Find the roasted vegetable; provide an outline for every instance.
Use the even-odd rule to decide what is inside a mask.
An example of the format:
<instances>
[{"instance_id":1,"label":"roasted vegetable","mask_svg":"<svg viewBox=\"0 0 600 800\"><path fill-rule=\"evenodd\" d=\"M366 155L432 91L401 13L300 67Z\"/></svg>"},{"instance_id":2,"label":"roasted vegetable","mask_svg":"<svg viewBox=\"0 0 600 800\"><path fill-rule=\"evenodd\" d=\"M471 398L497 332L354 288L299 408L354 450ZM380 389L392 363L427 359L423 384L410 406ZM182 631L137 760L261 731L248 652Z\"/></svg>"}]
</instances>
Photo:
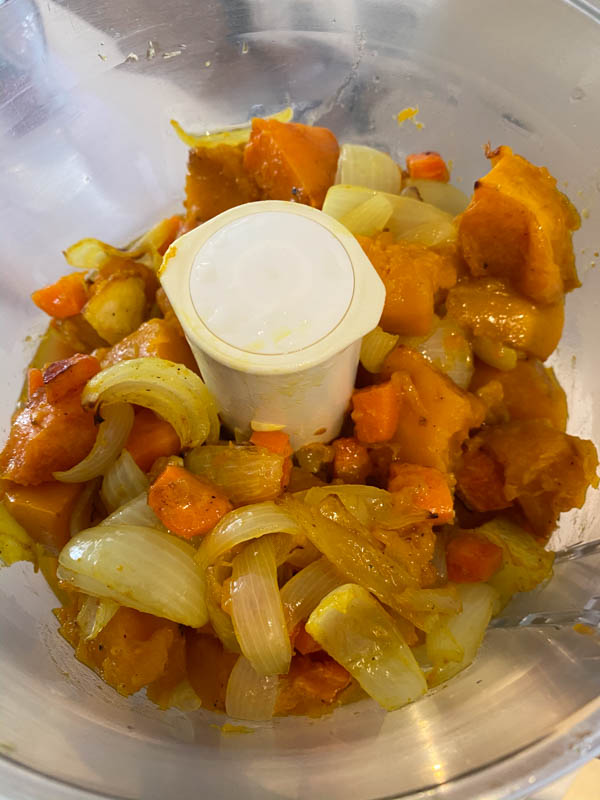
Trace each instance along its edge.
<instances>
[{"instance_id":1,"label":"roasted vegetable","mask_svg":"<svg viewBox=\"0 0 600 800\"><path fill-rule=\"evenodd\" d=\"M546 359L555 349L561 336L564 319L564 307L562 301L546 306L536 306L510 289L505 283L497 279L484 278L459 284L449 292L446 303L448 313L475 336L486 337L493 341L506 344L542 360Z\"/></svg>"},{"instance_id":2,"label":"roasted vegetable","mask_svg":"<svg viewBox=\"0 0 600 800\"><path fill-rule=\"evenodd\" d=\"M500 277L509 281L517 290L536 303L547 304L561 302L563 291L568 291L580 285L576 275L571 233L579 227L579 216L565 195L557 190L556 181L544 167L536 167L520 156L514 155L509 147L503 146L487 153L493 166L490 172L476 182L472 201L460 219L459 228L459 240L463 255L474 277Z\"/></svg>"},{"instance_id":3,"label":"roasted vegetable","mask_svg":"<svg viewBox=\"0 0 600 800\"><path fill-rule=\"evenodd\" d=\"M334 182L339 152L339 146L333 133L327 129L294 123L283 123L276 120L266 120L255 118L252 122L252 132L244 153L244 165L248 173L256 182L261 189L265 199L290 200L321 208L328 188Z\"/></svg>"},{"instance_id":4,"label":"roasted vegetable","mask_svg":"<svg viewBox=\"0 0 600 800\"><path fill-rule=\"evenodd\" d=\"M428 334L432 328L435 296L439 289L448 289L456 284L456 270L452 260L422 245L401 241L394 241L392 235L385 233L373 238L358 237L362 247L384 283L386 290L386 298L380 324L385 331L408 336L420 336Z\"/></svg>"},{"instance_id":5,"label":"roasted vegetable","mask_svg":"<svg viewBox=\"0 0 600 800\"><path fill-rule=\"evenodd\" d=\"M384 362L381 377L385 378L390 376L401 398L400 420L393 440L400 446L397 459L446 471L456 458L462 441L467 438L470 429L480 426L485 413L483 405L475 396L458 388L450 379L436 370L416 351L400 346L391 352Z\"/></svg>"}]
</instances>

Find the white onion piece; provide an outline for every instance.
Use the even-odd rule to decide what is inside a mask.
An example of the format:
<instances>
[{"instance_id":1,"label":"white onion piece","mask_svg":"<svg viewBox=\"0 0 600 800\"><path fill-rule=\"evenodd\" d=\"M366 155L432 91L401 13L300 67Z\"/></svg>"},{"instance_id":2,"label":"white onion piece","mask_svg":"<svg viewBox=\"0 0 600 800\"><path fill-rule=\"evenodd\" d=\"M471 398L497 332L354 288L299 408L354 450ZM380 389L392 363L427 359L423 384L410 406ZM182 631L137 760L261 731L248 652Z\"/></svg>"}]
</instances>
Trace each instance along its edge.
<instances>
[{"instance_id":1,"label":"white onion piece","mask_svg":"<svg viewBox=\"0 0 600 800\"><path fill-rule=\"evenodd\" d=\"M145 491L119 507L111 514L99 523L101 526L107 525L119 527L126 525L130 525L147 527L166 532L166 528L147 503L147 492Z\"/></svg>"},{"instance_id":2,"label":"white onion piece","mask_svg":"<svg viewBox=\"0 0 600 800\"><path fill-rule=\"evenodd\" d=\"M360 353L360 362L367 371L376 374L382 369L385 359L398 343L399 337L398 335L388 333L378 326L376 328L364 336L362 341Z\"/></svg>"},{"instance_id":3,"label":"white onion piece","mask_svg":"<svg viewBox=\"0 0 600 800\"><path fill-rule=\"evenodd\" d=\"M110 404L104 404L100 411L103 421L99 426L96 439L91 451L83 460L69 470L53 472L53 477L59 481L76 483L90 480L104 474L121 452L127 440L134 421L134 412L132 406L128 403L117 402Z\"/></svg>"},{"instance_id":4,"label":"white onion piece","mask_svg":"<svg viewBox=\"0 0 600 800\"><path fill-rule=\"evenodd\" d=\"M267 501L233 510L225 515L207 536L205 536L198 550L197 559L203 570L213 564L226 553L238 545L271 533L285 533L293 535L299 535L301 531L299 526L291 516L271 501Z\"/></svg>"},{"instance_id":5,"label":"white onion piece","mask_svg":"<svg viewBox=\"0 0 600 800\"><path fill-rule=\"evenodd\" d=\"M462 603L462 612L439 623L442 630L434 628L432 632L428 633L426 642L428 655L431 660L433 670L428 677L429 685L437 685L446 681L471 664L481 644L498 598L498 593L493 587L483 583L459 584L458 589ZM450 643L454 643L455 654L453 660L449 660ZM456 658L460 653L462 649L462 658Z\"/></svg>"},{"instance_id":6,"label":"white onion piece","mask_svg":"<svg viewBox=\"0 0 600 800\"><path fill-rule=\"evenodd\" d=\"M281 589L281 599L289 631L291 632L298 623L306 619L326 594L343 583L345 579L326 558L321 557L294 575Z\"/></svg>"},{"instance_id":7,"label":"white onion piece","mask_svg":"<svg viewBox=\"0 0 600 800\"><path fill-rule=\"evenodd\" d=\"M99 598L87 595L85 598L76 619L81 632L82 637L86 640L92 640L103 630L113 617L119 608L119 604L112 600L105 598Z\"/></svg>"},{"instance_id":8,"label":"white onion piece","mask_svg":"<svg viewBox=\"0 0 600 800\"><path fill-rule=\"evenodd\" d=\"M469 197L459 189L451 184L433 180L425 179L416 179L408 178L405 183L406 187L416 187L423 201L436 207L443 211L448 213L454 217L460 214L465 210L469 203Z\"/></svg>"},{"instance_id":9,"label":"white onion piece","mask_svg":"<svg viewBox=\"0 0 600 800\"><path fill-rule=\"evenodd\" d=\"M189 448L218 439L220 426L215 400L199 376L183 365L156 357L144 357L121 362L103 370L89 380L82 394L82 405L92 408L101 403L122 401L137 404L150 409L172 425L179 437L182 448Z\"/></svg>"},{"instance_id":10,"label":"white onion piece","mask_svg":"<svg viewBox=\"0 0 600 800\"><path fill-rule=\"evenodd\" d=\"M199 133L186 132L178 122L171 120L171 124L179 137L189 148L215 147L221 145L237 145L244 144L249 141L251 133L251 125L246 123L242 125L216 131L203 131ZM263 119L276 120L283 123L290 122L293 118L293 109L289 106Z\"/></svg>"},{"instance_id":11,"label":"white onion piece","mask_svg":"<svg viewBox=\"0 0 600 800\"><path fill-rule=\"evenodd\" d=\"M150 484L149 480L135 462L129 451L123 450L120 457L110 466L103 478L100 495L107 509L111 513L148 490Z\"/></svg>"},{"instance_id":12,"label":"white onion piece","mask_svg":"<svg viewBox=\"0 0 600 800\"><path fill-rule=\"evenodd\" d=\"M259 676L246 658L240 656L233 668L227 684L225 704L227 714L233 718L254 721L266 721L272 718L275 708L279 686L279 677L275 675L265 676Z\"/></svg>"},{"instance_id":13,"label":"white onion piece","mask_svg":"<svg viewBox=\"0 0 600 800\"><path fill-rule=\"evenodd\" d=\"M452 220L448 219L441 219L421 224L409 229L403 231L400 237L402 240L427 247L437 247L454 243L458 237L458 231L456 226Z\"/></svg>"},{"instance_id":14,"label":"white onion piece","mask_svg":"<svg viewBox=\"0 0 600 800\"><path fill-rule=\"evenodd\" d=\"M228 651L236 653L240 653L240 647L233 626L231 616L224 611L215 596L220 597L221 585L221 581L218 567L209 567L206 571L207 590L206 591L206 601L209 620L217 637Z\"/></svg>"},{"instance_id":15,"label":"white onion piece","mask_svg":"<svg viewBox=\"0 0 600 800\"><path fill-rule=\"evenodd\" d=\"M435 318L432 333L425 338L407 337L399 337L400 342L418 351L440 371L444 373L458 386L462 389L468 389L474 370L472 348L463 328L451 317L446 316L442 319Z\"/></svg>"},{"instance_id":16,"label":"white onion piece","mask_svg":"<svg viewBox=\"0 0 600 800\"><path fill-rule=\"evenodd\" d=\"M233 561L231 599L233 626L242 652L258 675L276 675L288 672L292 653L290 640L286 625L277 579L277 557L274 539L270 536L249 543Z\"/></svg>"},{"instance_id":17,"label":"white onion piece","mask_svg":"<svg viewBox=\"0 0 600 800\"><path fill-rule=\"evenodd\" d=\"M310 616L306 624L306 630L336 661L346 668L368 694L387 710L391 711L401 707L423 695L427 689L426 680L400 630L393 619L375 599L363 588L355 584L346 584L335 589L324 598Z\"/></svg>"},{"instance_id":18,"label":"white onion piece","mask_svg":"<svg viewBox=\"0 0 600 800\"><path fill-rule=\"evenodd\" d=\"M373 190L362 187L343 185L334 185L328 190L322 210L340 222L355 208L377 194L381 194L392 205L393 211L386 226L396 238L402 238L404 233L421 225L446 222L452 223L454 217L427 203L408 197L387 193L378 193Z\"/></svg>"},{"instance_id":19,"label":"white onion piece","mask_svg":"<svg viewBox=\"0 0 600 800\"><path fill-rule=\"evenodd\" d=\"M246 444L238 446L230 445L204 445L195 448L185 455L185 467L195 474L205 477L222 489L234 505L244 505L273 499L281 493L284 461L283 457L264 448Z\"/></svg>"},{"instance_id":20,"label":"white onion piece","mask_svg":"<svg viewBox=\"0 0 600 800\"><path fill-rule=\"evenodd\" d=\"M475 336L473 339L473 350L479 359L491 366L502 371L510 371L516 367L518 359L518 355L517 350L501 342L495 341L485 336Z\"/></svg>"},{"instance_id":21,"label":"white onion piece","mask_svg":"<svg viewBox=\"0 0 600 800\"><path fill-rule=\"evenodd\" d=\"M89 595L111 599L122 605L193 627L202 627L208 620L205 601L205 583L203 574L194 560L195 551L192 546L171 535L143 526L99 526L81 532L67 543L59 555L58 577Z\"/></svg>"},{"instance_id":22,"label":"white onion piece","mask_svg":"<svg viewBox=\"0 0 600 800\"><path fill-rule=\"evenodd\" d=\"M347 184L365 187L381 192L398 193L401 187L402 179L400 168L388 154L371 147L352 144L345 144L340 147L335 184Z\"/></svg>"},{"instance_id":23,"label":"white onion piece","mask_svg":"<svg viewBox=\"0 0 600 800\"><path fill-rule=\"evenodd\" d=\"M384 229L393 212L393 208L391 204L382 193L376 193L371 197L352 209L340 221L353 235L373 236Z\"/></svg>"}]
</instances>

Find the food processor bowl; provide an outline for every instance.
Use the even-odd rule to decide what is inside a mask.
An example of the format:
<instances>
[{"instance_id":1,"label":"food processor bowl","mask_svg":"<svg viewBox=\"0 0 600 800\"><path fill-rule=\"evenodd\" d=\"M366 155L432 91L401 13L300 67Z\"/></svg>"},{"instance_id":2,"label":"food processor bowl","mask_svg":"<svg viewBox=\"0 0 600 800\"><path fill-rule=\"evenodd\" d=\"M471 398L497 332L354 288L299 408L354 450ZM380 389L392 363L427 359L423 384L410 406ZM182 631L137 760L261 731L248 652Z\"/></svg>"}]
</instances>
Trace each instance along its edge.
<instances>
[{"instance_id":1,"label":"food processor bowl","mask_svg":"<svg viewBox=\"0 0 600 800\"><path fill-rule=\"evenodd\" d=\"M36 339L46 323L28 295L66 270L60 251L84 235L123 244L181 205L187 152L169 124L171 117L193 131L219 128L292 105L297 120L331 127L340 140L385 147L397 160L416 150L437 149L452 162L453 181L466 192L487 167L481 146L506 144L537 164L546 164L583 214L583 226L574 239L583 289L568 296L566 333L552 362L570 400L569 432L600 442L600 416L595 401L600 389L596 349L600 332L597 218L600 211L600 105L600 5L591 0L235 0L5 0L0 3L0 351L4 376L0 392L0 434L4 437ZM557 562L555 579L532 594L517 598L506 612L517 619L529 612L573 611L564 623L491 629L475 663L454 680L411 705L388 715L366 699L317 719L289 718L247 725L241 734L221 731L224 718L207 710L161 712L141 695L123 699L74 659L71 648L58 635L51 609L56 603L42 577L24 563L0 572L0 794L12 800L108 797L125 798L314 798L370 800L377 798L519 798L592 756L600 749L600 639L573 630L578 611L599 591L600 552ZM598 537L599 493L590 492L584 509L565 515L553 542L558 549ZM399 124L397 114L406 107L418 108L418 115Z\"/></svg>"}]
</instances>

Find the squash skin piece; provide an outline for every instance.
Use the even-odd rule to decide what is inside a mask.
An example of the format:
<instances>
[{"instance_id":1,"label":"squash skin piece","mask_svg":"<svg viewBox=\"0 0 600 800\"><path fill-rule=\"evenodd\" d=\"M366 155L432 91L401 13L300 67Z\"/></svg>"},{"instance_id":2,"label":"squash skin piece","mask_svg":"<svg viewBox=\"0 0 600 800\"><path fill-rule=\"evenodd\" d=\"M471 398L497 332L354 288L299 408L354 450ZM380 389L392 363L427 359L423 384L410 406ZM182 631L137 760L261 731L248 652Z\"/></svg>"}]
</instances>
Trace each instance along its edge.
<instances>
[{"instance_id":1,"label":"squash skin piece","mask_svg":"<svg viewBox=\"0 0 600 800\"><path fill-rule=\"evenodd\" d=\"M31 537L54 553L58 553L70 538L69 524L73 509L84 484L69 484L56 481L51 481L33 486L24 486L8 482L4 487L5 499L9 511L16 521L23 526Z\"/></svg>"},{"instance_id":2,"label":"squash skin piece","mask_svg":"<svg viewBox=\"0 0 600 800\"><path fill-rule=\"evenodd\" d=\"M503 493L508 503L518 504L537 536L545 538L552 532L561 512L582 507L589 486L596 488L598 484L597 470L598 457L593 443L557 430L543 420L517 420L503 424L490 426L477 434L469 443L467 453L481 450L495 461L503 471ZM459 492L461 489L461 472L459 467L457 478Z\"/></svg>"},{"instance_id":3,"label":"squash skin piece","mask_svg":"<svg viewBox=\"0 0 600 800\"><path fill-rule=\"evenodd\" d=\"M433 368L425 358L410 348L400 345L387 356L380 377L384 379L390 377L398 392L401 403L400 420L393 441L398 443L400 452L396 454L395 459L427 467L434 467L444 473L450 470L458 457L460 446L467 437L470 429L480 427L485 415L485 407L477 397L460 389L447 377Z\"/></svg>"},{"instance_id":4,"label":"squash skin piece","mask_svg":"<svg viewBox=\"0 0 600 800\"><path fill-rule=\"evenodd\" d=\"M400 240L396 241L387 233L373 237L358 236L357 239L385 285L386 297L380 324L385 331L406 336L424 336L430 332L433 324L435 296L439 289L449 289L455 285L457 277L455 257L451 254L438 253L425 246Z\"/></svg>"},{"instance_id":5,"label":"squash skin piece","mask_svg":"<svg viewBox=\"0 0 600 800\"><path fill-rule=\"evenodd\" d=\"M244 166L262 190L264 199L296 201L321 209L328 188L334 183L340 147L335 136L329 129L295 123L283 123L273 119L253 118L250 139L244 150Z\"/></svg>"},{"instance_id":6,"label":"squash skin piece","mask_svg":"<svg viewBox=\"0 0 600 800\"><path fill-rule=\"evenodd\" d=\"M562 300L554 304L545 306L536 306L510 289L502 280L478 279L459 284L449 291L446 303L447 313L477 336L484 336L523 351L543 361L554 351L561 337L564 320L564 305Z\"/></svg>"},{"instance_id":7,"label":"squash skin piece","mask_svg":"<svg viewBox=\"0 0 600 800\"><path fill-rule=\"evenodd\" d=\"M215 147L201 147L190 150L185 190L186 196L185 201L186 217L182 233L190 230L199 224L235 206L260 199L260 192L255 182L245 169L243 146L220 145Z\"/></svg>"},{"instance_id":8,"label":"squash skin piece","mask_svg":"<svg viewBox=\"0 0 600 800\"><path fill-rule=\"evenodd\" d=\"M145 322L135 331L126 337L100 356L100 362L103 369L125 360L141 357L157 357L183 364L194 371L198 372L197 364L180 326L166 319L155 318Z\"/></svg>"},{"instance_id":9,"label":"squash skin piece","mask_svg":"<svg viewBox=\"0 0 600 800\"><path fill-rule=\"evenodd\" d=\"M503 146L494 151L487 151L493 166L489 173L476 182L472 200L459 221L459 243L464 257L474 277L495 276L507 279L518 291L536 303L546 304L559 302L564 292L580 286L575 268L571 233L579 227L579 216L567 197L556 189L556 181L544 167L536 167L521 156L515 155L509 147Z\"/></svg>"},{"instance_id":10,"label":"squash skin piece","mask_svg":"<svg viewBox=\"0 0 600 800\"><path fill-rule=\"evenodd\" d=\"M552 369L547 367L535 359L518 360L516 367L509 371L502 371L476 360L475 370L469 389L475 392L493 380L499 382L503 390L503 398L500 404L510 420L538 419L545 420L558 430L562 431L566 429L568 411L566 395L556 378Z\"/></svg>"}]
</instances>

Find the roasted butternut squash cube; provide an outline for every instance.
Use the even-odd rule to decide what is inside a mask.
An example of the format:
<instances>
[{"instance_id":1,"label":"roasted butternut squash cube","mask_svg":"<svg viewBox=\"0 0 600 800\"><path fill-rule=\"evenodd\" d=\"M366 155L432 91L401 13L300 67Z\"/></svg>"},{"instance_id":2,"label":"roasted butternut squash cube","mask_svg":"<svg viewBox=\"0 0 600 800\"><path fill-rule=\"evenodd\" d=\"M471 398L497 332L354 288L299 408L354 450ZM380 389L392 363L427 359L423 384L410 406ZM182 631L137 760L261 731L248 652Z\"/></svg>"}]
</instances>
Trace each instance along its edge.
<instances>
[{"instance_id":1,"label":"roasted butternut squash cube","mask_svg":"<svg viewBox=\"0 0 600 800\"><path fill-rule=\"evenodd\" d=\"M459 453L461 444L467 437L471 429L480 426L486 412L482 402L473 395L460 389L451 380L431 366L423 356L408 347L400 346L392 351L385 360L381 374L382 378L390 377L400 399L400 420L393 440L400 445L397 459L447 472L453 465Z\"/></svg>"},{"instance_id":2,"label":"roasted butternut squash cube","mask_svg":"<svg viewBox=\"0 0 600 800\"><path fill-rule=\"evenodd\" d=\"M559 430L565 431L567 419L567 402L565 393L551 368L546 367L536 359L529 358L517 361L516 367L509 371L501 371L477 360L470 387L473 392L496 380L502 387L503 394L501 404L509 420L544 419Z\"/></svg>"},{"instance_id":3,"label":"roasted butternut squash cube","mask_svg":"<svg viewBox=\"0 0 600 800\"><path fill-rule=\"evenodd\" d=\"M442 254L422 245L406 242L401 240L395 241L391 235L386 233L373 237L357 237L366 254L385 285L386 297L380 324L383 329L392 333L408 336L423 336L431 331L434 315L434 303L438 290L451 288L456 282L456 264L453 254Z\"/></svg>"},{"instance_id":4,"label":"roasted butternut squash cube","mask_svg":"<svg viewBox=\"0 0 600 800\"><path fill-rule=\"evenodd\" d=\"M475 183L475 190L470 204L459 220L459 243L464 257L474 277L500 277L509 281L515 289L536 303L551 304L559 302L564 292L579 286L572 245L572 231L579 227L579 216L567 197L556 188L556 181L545 168L535 166L519 155L515 155L509 147L503 146L487 153L493 165L491 171Z\"/></svg>"},{"instance_id":5,"label":"roasted butternut squash cube","mask_svg":"<svg viewBox=\"0 0 600 800\"><path fill-rule=\"evenodd\" d=\"M537 306L515 292L504 281L489 279L478 279L459 284L449 291L446 301L447 313L476 336L482 336L511 346L543 361L554 351L560 339L564 321L564 306L562 301L547 306Z\"/></svg>"}]
</instances>

